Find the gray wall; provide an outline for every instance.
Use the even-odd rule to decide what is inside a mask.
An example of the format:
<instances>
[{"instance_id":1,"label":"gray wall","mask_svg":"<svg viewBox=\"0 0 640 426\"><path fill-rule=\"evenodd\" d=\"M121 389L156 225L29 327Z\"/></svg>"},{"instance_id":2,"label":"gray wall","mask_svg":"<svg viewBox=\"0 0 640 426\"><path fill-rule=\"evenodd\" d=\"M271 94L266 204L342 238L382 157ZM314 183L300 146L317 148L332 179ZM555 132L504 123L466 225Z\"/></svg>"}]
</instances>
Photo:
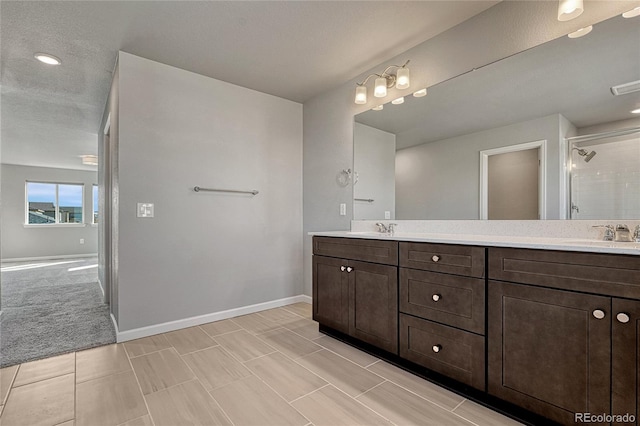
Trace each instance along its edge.
<instances>
[{"instance_id":1,"label":"gray wall","mask_svg":"<svg viewBox=\"0 0 640 426\"><path fill-rule=\"evenodd\" d=\"M302 294L302 105L120 52L119 58L118 225L118 326L123 331ZM255 196L192 191L195 185L210 188L256 189L261 192ZM136 218L137 202L155 203L155 218Z\"/></svg>"},{"instance_id":2,"label":"gray wall","mask_svg":"<svg viewBox=\"0 0 640 426\"><path fill-rule=\"evenodd\" d=\"M97 253L97 227L90 225L92 216L92 185L97 183L97 173L77 170L25 166L2 164L1 171L2 210L1 215L1 251L3 260L24 258L84 255L89 255ZM84 184L84 221L87 226L59 226L25 227L25 182L30 181L76 183ZM85 243L80 245L80 239L84 239Z\"/></svg>"},{"instance_id":3,"label":"gray wall","mask_svg":"<svg viewBox=\"0 0 640 426\"><path fill-rule=\"evenodd\" d=\"M118 168L117 157L118 153L119 117L119 67L117 62L114 68L112 83L102 119L98 133L98 149L100 161L98 167L99 203L99 207L103 214L98 227L98 278L105 294L105 302L110 304L110 310L114 317L118 318L118 301L117 260L118 253L112 249L117 244L118 234L111 229L117 230L118 206L118 188L117 184ZM109 121L109 135L105 136L105 129Z\"/></svg>"},{"instance_id":4,"label":"gray wall","mask_svg":"<svg viewBox=\"0 0 640 426\"><path fill-rule=\"evenodd\" d=\"M560 171L559 157L560 131L558 114L538 119L417 146L397 151L396 158L396 217L401 220L414 219L479 219L480 151L542 140L547 140L547 188L546 211L548 219L558 219L560 214L559 199Z\"/></svg>"},{"instance_id":5,"label":"gray wall","mask_svg":"<svg viewBox=\"0 0 640 426\"><path fill-rule=\"evenodd\" d=\"M353 217L359 219L380 219L385 217L385 211L390 212L390 219L395 219L395 165L396 135L359 123L355 123L354 130L354 170L358 175L358 182L354 186ZM356 201L355 198L366 199L373 199L373 202Z\"/></svg>"},{"instance_id":6,"label":"gray wall","mask_svg":"<svg viewBox=\"0 0 640 426\"><path fill-rule=\"evenodd\" d=\"M349 230L352 212L349 208L346 216L339 216L338 204L346 202L349 207L353 192L350 187L342 188L335 184L335 174L353 164L352 151L353 117L373 105L354 105L353 98L356 83L372 72L379 72L390 64L411 60L412 88L428 87L469 70L564 35L576 29L608 18L632 8L635 3L627 1L592 1L581 16L572 21L560 22L556 19L558 3L553 1L510 1L501 3L447 31L370 70L366 70L356 78L304 103L304 168L305 294L311 294L311 238L305 234L310 231L335 230ZM406 92L392 89L382 101L389 101Z\"/></svg>"}]
</instances>

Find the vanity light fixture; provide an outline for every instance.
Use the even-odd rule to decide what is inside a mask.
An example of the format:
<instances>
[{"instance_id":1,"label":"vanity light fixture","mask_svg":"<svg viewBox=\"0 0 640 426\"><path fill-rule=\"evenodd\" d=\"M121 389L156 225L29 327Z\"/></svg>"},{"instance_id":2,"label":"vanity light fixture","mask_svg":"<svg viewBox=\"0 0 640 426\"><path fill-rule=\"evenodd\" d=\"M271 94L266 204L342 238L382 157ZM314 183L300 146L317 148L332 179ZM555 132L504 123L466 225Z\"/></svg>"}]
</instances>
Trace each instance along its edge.
<instances>
[{"instance_id":1,"label":"vanity light fixture","mask_svg":"<svg viewBox=\"0 0 640 426\"><path fill-rule=\"evenodd\" d=\"M402 65L390 65L381 74L370 74L362 83L356 83L355 102L357 104L365 104L367 101L367 93L366 84L371 77L376 77L374 88L374 97L385 97L387 94L387 89L395 86L398 89L407 89L410 85L410 76L409 69L406 67L410 61L408 60ZM389 72L392 68L398 68L395 74Z\"/></svg>"},{"instance_id":2,"label":"vanity light fixture","mask_svg":"<svg viewBox=\"0 0 640 426\"><path fill-rule=\"evenodd\" d=\"M582 28L579 29L573 32L568 34L568 37L573 39L582 37L588 34L592 31L593 27L591 24L590 26Z\"/></svg>"},{"instance_id":3,"label":"vanity light fixture","mask_svg":"<svg viewBox=\"0 0 640 426\"><path fill-rule=\"evenodd\" d=\"M44 53L35 53L34 56L36 59L46 64L51 65L60 65L62 61L58 58L52 55Z\"/></svg>"},{"instance_id":4,"label":"vanity light fixture","mask_svg":"<svg viewBox=\"0 0 640 426\"><path fill-rule=\"evenodd\" d=\"M583 0L559 0L558 13L557 19L560 21L568 21L578 17L583 13L584 9Z\"/></svg>"},{"instance_id":5,"label":"vanity light fixture","mask_svg":"<svg viewBox=\"0 0 640 426\"><path fill-rule=\"evenodd\" d=\"M633 9L623 13L622 16L622 17L627 18L631 18L635 17L640 16L640 6L638 7L636 7Z\"/></svg>"},{"instance_id":6,"label":"vanity light fixture","mask_svg":"<svg viewBox=\"0 0 640 426\"><path fill-rule=\"evenodd\" d=\"M401 97L396 99L390 102L394 105L399 105L404 103L404 97Z\"/></svg>"},{"instance_id":7,"label":"vanity light fixture","mask_svg":"<svg viewBox=\"0 0 640 426\"><path fill-rule=\"evenodd\" d=\"M413 93L413 96L416 97L423 97L427 95L427 88L426 88L419 90Z\"/></svg>"},{"instance_id":8,"label":"vanity light fixture","mask_svg":"<svg viewBox=\"0 0 640 426\"><path fill-rule=\"evenodd\" d=\"M383 110L383 105L379 105L377 106L372 108L373 111L378 111Z\"/></svg>"}]
</instances>

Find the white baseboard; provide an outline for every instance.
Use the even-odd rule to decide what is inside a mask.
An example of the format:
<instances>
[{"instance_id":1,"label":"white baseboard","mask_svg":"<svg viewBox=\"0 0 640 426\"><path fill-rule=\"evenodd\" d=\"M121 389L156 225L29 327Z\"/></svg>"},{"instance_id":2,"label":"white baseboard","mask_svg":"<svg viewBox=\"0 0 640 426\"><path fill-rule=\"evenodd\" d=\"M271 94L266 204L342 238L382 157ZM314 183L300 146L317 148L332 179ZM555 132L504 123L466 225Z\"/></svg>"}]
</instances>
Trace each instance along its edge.
<instances>
[{"instance_id":1,"label":"white baseboard","mask_svg":"<svg viewBox=\"0 0 640 426\"><path fill-rule=\"evenodd\" d=\"M158 324L124 331L119 331L117 323L112 314L111 316L116 332L116 338L117 342L123 342L194 326L235 317L284 306L291 304L300 302L311 303L312 297L305 295L300 295L271 301L227 310Z\"/></svg>"},{"instance_id":2,"label":"white baseboard","mask_svg":"<svg viewBox=\"0 0 640 426\"><path fill-rule=\"evenodd\" d=\"M50 260L61 259L87 258L90 257L96 257L99 255L96 253L90 253L86 254L66 255L40 256L42 257L8 258L0 259L0 262L11 262L32 261Z\"/></svg>"}]
</instances>

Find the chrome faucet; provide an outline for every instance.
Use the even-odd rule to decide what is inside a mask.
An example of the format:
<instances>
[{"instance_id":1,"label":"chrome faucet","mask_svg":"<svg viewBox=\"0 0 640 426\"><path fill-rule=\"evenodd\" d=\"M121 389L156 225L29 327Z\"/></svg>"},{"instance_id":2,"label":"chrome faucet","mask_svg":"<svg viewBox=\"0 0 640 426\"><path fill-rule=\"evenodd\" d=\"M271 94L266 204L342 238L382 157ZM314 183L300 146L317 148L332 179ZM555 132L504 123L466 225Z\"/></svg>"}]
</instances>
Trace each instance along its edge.
<instances>
[{"instance_id":1,"label":"chrome faucet","mask_svg":"<svg viewBox=\"0 0 640 426\"><path fill-rule=\"evenodd\" d=\"M604 228L604 232L603 241L614 241L615 236L615 232L613 226L611 225L595 225L594 228Z\"/></svg>"},{"instance_id":2,"label":"chrome faucet","mask_svg":"<svg viewBox=\"0 0 640 426\"><path fill-rule=\"evenodd\" d=\"M384 225L384 224L380 222L375 224L378 226L378 231L381 233L385 233L391 235L393 235L395 231L395 226L397 226L397 224L393 223L389 223L388 225Z\"/></svg>"},{"instance_id":3,"label":"chrome faucet","mask_svg":"<svg viewBox=\"0 0 640 426\"><path fill-rule=\"evenodd\" d=\"M633 241L631 236L630 231L627 225L619 224L617 224L615 230L615 236L614 241L619 242L629 242Z\"/></svg>"},{"instance_id":4,"label":"chrome faucet","mask_svg":"<svg viewBox=\"0 0 640 426\"><path fill-rule=\"evenodd\" d=\"M395 227L398 225L394 223L390 223L388 226L388 234L393 235L395 232Z\"/></svg>"},{"instance_id":5,"label":"chrome faucet","mask_svg":"<svg viewBox=\"0 0 640 426\"><path fill-rule=\"evenodd\" d=\"M389 231L389 230L384 224L380 222L381 223L376 223L376 226L378 226L378 231L381 233L388 233Z\"/></svg>"}]
</instances>

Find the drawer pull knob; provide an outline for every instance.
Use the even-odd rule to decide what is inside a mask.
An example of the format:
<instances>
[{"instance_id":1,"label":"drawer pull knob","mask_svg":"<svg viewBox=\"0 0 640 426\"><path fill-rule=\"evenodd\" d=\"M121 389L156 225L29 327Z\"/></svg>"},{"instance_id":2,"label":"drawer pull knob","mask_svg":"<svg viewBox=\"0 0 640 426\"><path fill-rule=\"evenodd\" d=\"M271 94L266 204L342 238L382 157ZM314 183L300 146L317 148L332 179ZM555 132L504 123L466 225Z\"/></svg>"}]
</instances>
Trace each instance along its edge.
<instances>
[{"instance_id":1,"label":"drawer pull knob","mask_svg":"<svg viewBox=\"0 0 640 426\"><path fill-rule=\"evenodd\" d=\"M630 320L630 318L628 314L624 313L620 312L622 313L618 313L616 317L619 322L622 323L628 323Z\"/></svg>"},{"instance_id":2,"label":"drawer pull knob","mask_svg":"<svg viewBox=\"0 0 640 426\"><path fill-rule=\"evenodd\" d=\"M437 255L433 255L431 259L432 259L433 262L438 262L440 259L441 258Z\"/></svg>"},{"instance_id":3,"label":"drawer pull knob","mask_svg":"<svg viewBox=\"0 0 640 426\"><path fill-rule=\"evenodd\" d=\"M441 299L441 295L439 294L433 294L432 296L432 300L435 302L437 302Z\"/></svg>"},{"instance_id":4,"label":"drawer pull knob","mask_svg":"<svg viewBox=\"0 0 640 426\"><path fill-rule=\"evenodd\" d=\"M347 267L346 269L348 273L352 272L353 270L353 268L351 267Z\"/></svg>"},{"instance_id":5,"label":"drawer pull knob","mask_svg":"<svg viewBox=\"0 0 640 426\"><path fill-rule=\"evenodd\" d=\"M432 347L433 352L438 353L441 351L442 347L440 344L437 344Z\"/></svg>"},{"instance_id":6,"label":"drawer pull knob","mask_svg":"<svg viewBox=\"0 0 640 426\"><path fill-rule=\"evenodd\" d=\"M593 311L593 316L597 319L602 319L606 316L604 311L599 309L597 309Z\"/></svg>"},{"instance_id":7,"label":"drawer pull knob","mask_svg":"<svg viewBox=\"0 0 640 426\"><path fill-rule=\"evenodd\" d=\"M341 266L340 268L343 273L346 269L346 267L345 266Z\"/></svg>"}]
</instances>

